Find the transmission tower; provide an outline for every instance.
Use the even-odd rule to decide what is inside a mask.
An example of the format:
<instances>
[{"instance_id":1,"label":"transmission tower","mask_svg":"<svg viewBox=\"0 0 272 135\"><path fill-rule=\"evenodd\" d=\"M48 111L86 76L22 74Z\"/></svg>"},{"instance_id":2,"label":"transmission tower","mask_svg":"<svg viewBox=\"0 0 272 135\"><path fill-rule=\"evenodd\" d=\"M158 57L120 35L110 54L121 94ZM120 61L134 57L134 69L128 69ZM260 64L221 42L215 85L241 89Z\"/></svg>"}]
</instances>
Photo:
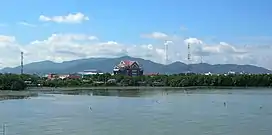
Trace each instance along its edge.
<instances>
[{"instance_id":1,"label":"transmission tower","mask_svg":"<svg viewBox=\"0 0 272 135\"><path fill-rule=\"evenodd\" d=\"M190 47L190 43L188 43L188 54L187 58L188 62L187 65L188 63L188 73L192 72L191 71L191 56Z\"/></svg>"},{"instance_id":2,"label":"transmission tower","mask_svg":"<svg viewBox=\"0 0 272 135\"><path fill-rule=\"evenodd\" d=\"M168 63L168 42L166 41L165 40L164 45L165 49L164 47L165 54L165 65L169 64Z\"/></svg>"},{"instance_id":3,"label":"transmission tower","mask_svg":"<svg viewBox=\"0 0 272 135\"><path fill-rule=\"evenodd\" d=\"M23 58L24 53L22 51L21 54L21 74L25 73L23 71L24 66L23 68L23 65L24 63L23 62L24 56Z\"/></svg>"},{"instance_id":4,"label":"transmission tower","mask_svg":"<svg viewBox=\"0 0 272 135\"><path fill-rule=\"evenodd\" d=\"M6 125L4 123L2 126L2 134L5 135L6 135Z\"/></svg>"}]
</instances>

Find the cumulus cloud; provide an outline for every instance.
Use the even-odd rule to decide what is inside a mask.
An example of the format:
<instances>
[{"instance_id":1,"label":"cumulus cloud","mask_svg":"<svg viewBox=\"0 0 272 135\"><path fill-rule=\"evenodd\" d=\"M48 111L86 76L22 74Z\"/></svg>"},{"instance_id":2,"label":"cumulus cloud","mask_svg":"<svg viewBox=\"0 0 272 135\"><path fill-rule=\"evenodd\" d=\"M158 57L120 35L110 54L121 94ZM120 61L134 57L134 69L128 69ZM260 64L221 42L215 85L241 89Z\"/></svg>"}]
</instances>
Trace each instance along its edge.
<instances>
[{"instance_id":1,"label":"cumulus cloud","mask_svg":"<svg viewBox=\"0 0 272 135\"><path fill-rule=\"evenodd\" d=\"M50 21L58 23L80 23L84 21L88 21L89 19L90 18L82 13L79 12L74 14L71 13L65 16L50 16L40 15L39 20L41 21L48 22Z\"/></svg>"},{"instance_id":2,"label":"cumulus cloud","mask_svg":"<svg viewBox=\"0 0 272 135\"><path fill-rule=\"evenodd\" d=\"M173 42L176 41L174 42L178 41L179 42L184 40L184 38L182 37L180 37L176 35L171 35L161 32L151 32L153 33L149 33L140 35L141 38L150 39L162 41L166 42L164 41L169 41Z\"/></svg>"},{"instance_id":3,"label":"cumulus cloud","mask_svg":"<svg viewBox=\"0 0 272 135\"><path fill-rule=\"evenodd\" d=\"M25 55L25 63L29 63L37 61L48 60L59 62L77 59L93 57L118 57L126 55L147 59L164 64L165 51L164 50L164 44L168 44L169 62L180 61L187 63L187 52L188 54L187 44L190 43L191 47L192 59L194 63L200 62L200 58L203 57L203 61L212 64L224 63L247 64L253 64L270 68L272 68L272 65L269 65L269 59L272 55L269 49L252 47L248 47L246 48L242 46L233 45L223 42L216 44L207 44L203 41L197 38L188 38L182 41L176 40L172 40L162 41L158 44L141 44L137 45L133 44L123 44L116 41L100 41L96 36L83 34L63 33L56 33L43 40L38 40L30 42L27 44L20 44L15 37L2 35L0 37L0 67L12 66L16 66L20 64L20 52L23 51ZM153 37L159 40L172 36L164 34L153 33Z\"/></svg>"},{"instance_id":4,"label":"cumulus cloud","mask_svg":"<svg viewBox=\"0 0 272 135\"><path fill-rule=\"evenodd\" d=\"M169 40L170 36L167 35L167 34L160 32L154 32L150 34L142 34L141 37L145 38L154 39L165 40Z\"/></svg>"},{"instance_id":5,"label":"cumulus cloud","mask_svg":"<svg viewBox=\"0 0 272 135\"><path fill-rule=\"evenodd\" d=\"M127 45L119 43L115 41L100 41L96 36L81 34L69 34L59 33L57 34L53 34L45 40L36 40L24 45L20 44L17 44L15 37L9 36L0 36L0 62L2 63L1 67L12 66L16 66L20 64L20 52L23 51L25 55L25 63L29 63L37 61L48 60L59 62L77 59L83 58L96 57L118 57L126 55L137 57L145 58L159 62L160 62L161 58L160 58L164 48L157 48L153 45L149 44L145 45Z\"/></svg>"},{"instance_id":6,"label":"cumulus cloud","mask_svg":"<svg viewBox=\"0 0 272 135\"><path fill-rule=\"evenodd\" d=\"M169 40L165 42L164 45L174 44L173 43L173 41L169 41Z\"/></svg>"},{"instance_id":7,"label":"cumulus cloud","mask_svg":"<svg viewBox=\"0 0 272 135\"><path fill-rule=\"evenodd\" d=\"M8 43L15 42L15 37L14 36L10 36L0 35L0 43Z\"/></svg>"},{"instance_id":8,"label":"cumulus cloud","mask_svg":"<svg viewBox=\"0 0 272 135\"><path fill-rule=\"evenodd\" d=\"M196 38L188 38L183 41L187 44L202 44L204 43L200 40Z\"/></svg>"}]
</instances>

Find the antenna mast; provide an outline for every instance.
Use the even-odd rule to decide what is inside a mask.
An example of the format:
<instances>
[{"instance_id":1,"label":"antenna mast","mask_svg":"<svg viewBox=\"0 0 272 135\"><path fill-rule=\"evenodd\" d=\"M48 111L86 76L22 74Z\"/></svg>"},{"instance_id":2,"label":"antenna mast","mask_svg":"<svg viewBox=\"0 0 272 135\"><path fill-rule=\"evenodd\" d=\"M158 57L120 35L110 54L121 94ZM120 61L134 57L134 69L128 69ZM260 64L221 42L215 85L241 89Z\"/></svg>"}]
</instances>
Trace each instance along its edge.
<instances>
[{"instance_id":1,"label":"antenna mast","mask_svg":"<svg viewBox=\"0 0 272 135\"><path fill-rule=\"evenodd\" d=\"M191 60L191 56L190 47L190 43L188 43L188 58L187 56L188 64L187 62L188 66L188 73L192 72L191 71L191 66L190 68Z\"/></svg>"},{"instance_id":2,"label":"antenna mast","mask_svg":"<svg viewBox=\"0 0 272 135\"><path fill-rule=\"evenodd\" d=\"M24 63L23 62L24 56L23 58L24 53L22 51L21 53L21 74L23 74L23 67L24 69L23 65Z\"/></svg>"},{"instance_id":3,"label":"antenna mast","mask_svg":"<svg viewBox=\"0 0 272 135\"><path fill-rule=\"evenodd\" d=\"M4 124L3 123L2 128L3 135L6 135L6 125Z\"/></svg>"},{"instance_id":4,"label":"antenna mast","mask_svg":"<svg viewBox=\"0 0 272 135\"><path fill-rule=\"evenodd\" d=\"M164 50L165 48L165 65L169 64L168 63L168 44L166 40L164 43L164 48L165 46Z\"/></svg>"}]
</instances>

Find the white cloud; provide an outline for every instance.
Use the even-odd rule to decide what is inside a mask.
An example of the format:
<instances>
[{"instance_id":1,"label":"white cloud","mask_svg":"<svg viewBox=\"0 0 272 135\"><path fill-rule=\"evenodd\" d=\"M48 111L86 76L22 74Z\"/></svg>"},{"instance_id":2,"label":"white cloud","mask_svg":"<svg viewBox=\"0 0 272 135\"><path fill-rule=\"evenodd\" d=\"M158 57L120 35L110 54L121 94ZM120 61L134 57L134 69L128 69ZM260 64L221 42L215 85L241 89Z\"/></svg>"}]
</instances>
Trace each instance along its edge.
<instances>
[{"instance_id":1,"label":"white cloud","mask_svg":"<svg viewBox=\"0 0 272 135\"><path fill-rule=\"evenodd\" d=\"M50 21L58 23L80 23L84 21L88 21L89 19L90 18L82 13L78 12L79 13L71 14L71 13L65 16L50 16L40 15L39 20L41 21L48 22Z\"/></svg>"},{"instance_id":2,"label":"white cloud","mask_svg":"<svg viewBox=\"0 0 272 135\"><path fill-rule=\"evenodd\" d=\"M17 23L20 25L31 27L36 27L36 25L32 24L22 21L22 22Z\"/></svg>"},{"instance_id":3,"label":"white cloud","mask_svg":"<svg viewBox=\"0 0 272 135\"><path fill-rule=\"evenodd\" d=\"M146 34L140 35L144 38L156 39L163 40L169 40L170 37L166 34L161 32L154 32L150 34Z\"/></svg>"},{"instance_id":4,"label":"white cloud","mask_svg":"<svg viewBox=\"0 0 272 135\"><path fill-rule=\"evenodd\" d=\"M200 40L196 38L188 38L183 41L187 44L202 44L204 43Z\"/></svg>"},{"instance_id":5,"label":"white cloud","mask_svg":"<svg viewBox=\"0 0 272 135\"><path fill-rule=\"evenodd\" d=\"M190 43L193 62L200 62L200 56L203 56L203 61L213 64L224 63L247 64L253 64L266 67L271 69L272 65L269 61L272 56L271 49L267 49L266 47L248 47L232 45L222 42L213 45L207 44L202 40L195 38L188 38L182 41L176 40L165 42L163 41L159 44L149 44L133 45L123 44L116 41L101 41L95 36L82 34L62 33L56 33L58 34L53 34L45 40L36 40L24 45L19 43L13 36L0 36L0 67L11 66L16 66L20 64L20 51L24 51L25 55L25 63L29 63L35 61L50 60L58 62L83 58L96 57L118 57L126 55L148 59L156 62L163 63L165 54L164 47L164 43L168 44L169 61L181 61L187 63L187 43ZM153 37L159 40L165 37L173 37L166 34L153 33Z\"/></svg>"},{"instance_id":6,"label":"white cloud","mask_svg":"<svg viewBox=\"0 0 272 135\"><path fill-rule=\"evenodd\" d=\"M15 42L15 37L14 36L10 36L0 35L0 43L8 43Z\"/></svg>"},{"instance_id":7,"label":"white cloud","mask_svg":"<svg viewBox=\"0 0 272 135\"><path fill-rule=\"evenodd\" d=\"M173 43L173 41L169 41L169 40L165 42L164 45L174 44Z\"/></svg>"},{"instance_id":8,"label":"white cloud","mask_svg":"<svg viewBox=\"0 0 272 135\"><path fill-rule=\"evenodd\" d=\"M59 33L57 34L53 34L45 40L39 40L33 41L28 44L24 45L18 44L14 37L6 36L0 36L0 59L1 67L12 66L16 66L20 64L20 52L24 50L25 58L25 63L30 63L35 61L50 60L57 62L78 59L82 58L97 57L118 57L122 56L127 55L144 58L159 62L162 62L164 52L163 48L149 44L143 45L126 45L119 43L115 41L99 41L97 37L88 35L80 34L67 34Z\"/></svg>"},{"instance_id":9,"label":"white cloud","mask_svg":"<svg viewBox=\"0 0 272 135\"><path fill-rule=\"evenodd\" d=\"M176 35L169 35L165 33L161 32L151 32L153 33L143 34L139 36L142 38L157 40L165 42L167 41L170 42L177 41L179 42L184 40L184 38Z\"/></svg>"}]
</instances>

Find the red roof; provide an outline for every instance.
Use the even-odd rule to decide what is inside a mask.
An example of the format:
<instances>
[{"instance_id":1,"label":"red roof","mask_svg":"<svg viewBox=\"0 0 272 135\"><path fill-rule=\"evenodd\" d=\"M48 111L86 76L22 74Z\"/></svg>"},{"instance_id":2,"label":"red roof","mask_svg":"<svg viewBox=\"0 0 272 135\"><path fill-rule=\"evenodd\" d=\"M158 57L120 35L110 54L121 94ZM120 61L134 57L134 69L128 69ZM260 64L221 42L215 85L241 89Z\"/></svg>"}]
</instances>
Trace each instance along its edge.
<instances>
[{"instance_id":1,"label":"red roof","mask_svg":"<svg viewBox=\"0 0 272 135\"><path fill-rule=\"evenodd\" d=\"M129 66L133 64L135 61L126 60L122 61L126 64L125 65Z\"/></svg>"},{"instance_id":2,"label":"red roof","mask_svg":"<svg viewBox=\"0 0 272 135\"><path fill-rule=\"evenodd\" d=\"M80 76L76 75L69 75L68 78L73 79L77 79L82 78Z\"/></svg>"}]
</instances>

